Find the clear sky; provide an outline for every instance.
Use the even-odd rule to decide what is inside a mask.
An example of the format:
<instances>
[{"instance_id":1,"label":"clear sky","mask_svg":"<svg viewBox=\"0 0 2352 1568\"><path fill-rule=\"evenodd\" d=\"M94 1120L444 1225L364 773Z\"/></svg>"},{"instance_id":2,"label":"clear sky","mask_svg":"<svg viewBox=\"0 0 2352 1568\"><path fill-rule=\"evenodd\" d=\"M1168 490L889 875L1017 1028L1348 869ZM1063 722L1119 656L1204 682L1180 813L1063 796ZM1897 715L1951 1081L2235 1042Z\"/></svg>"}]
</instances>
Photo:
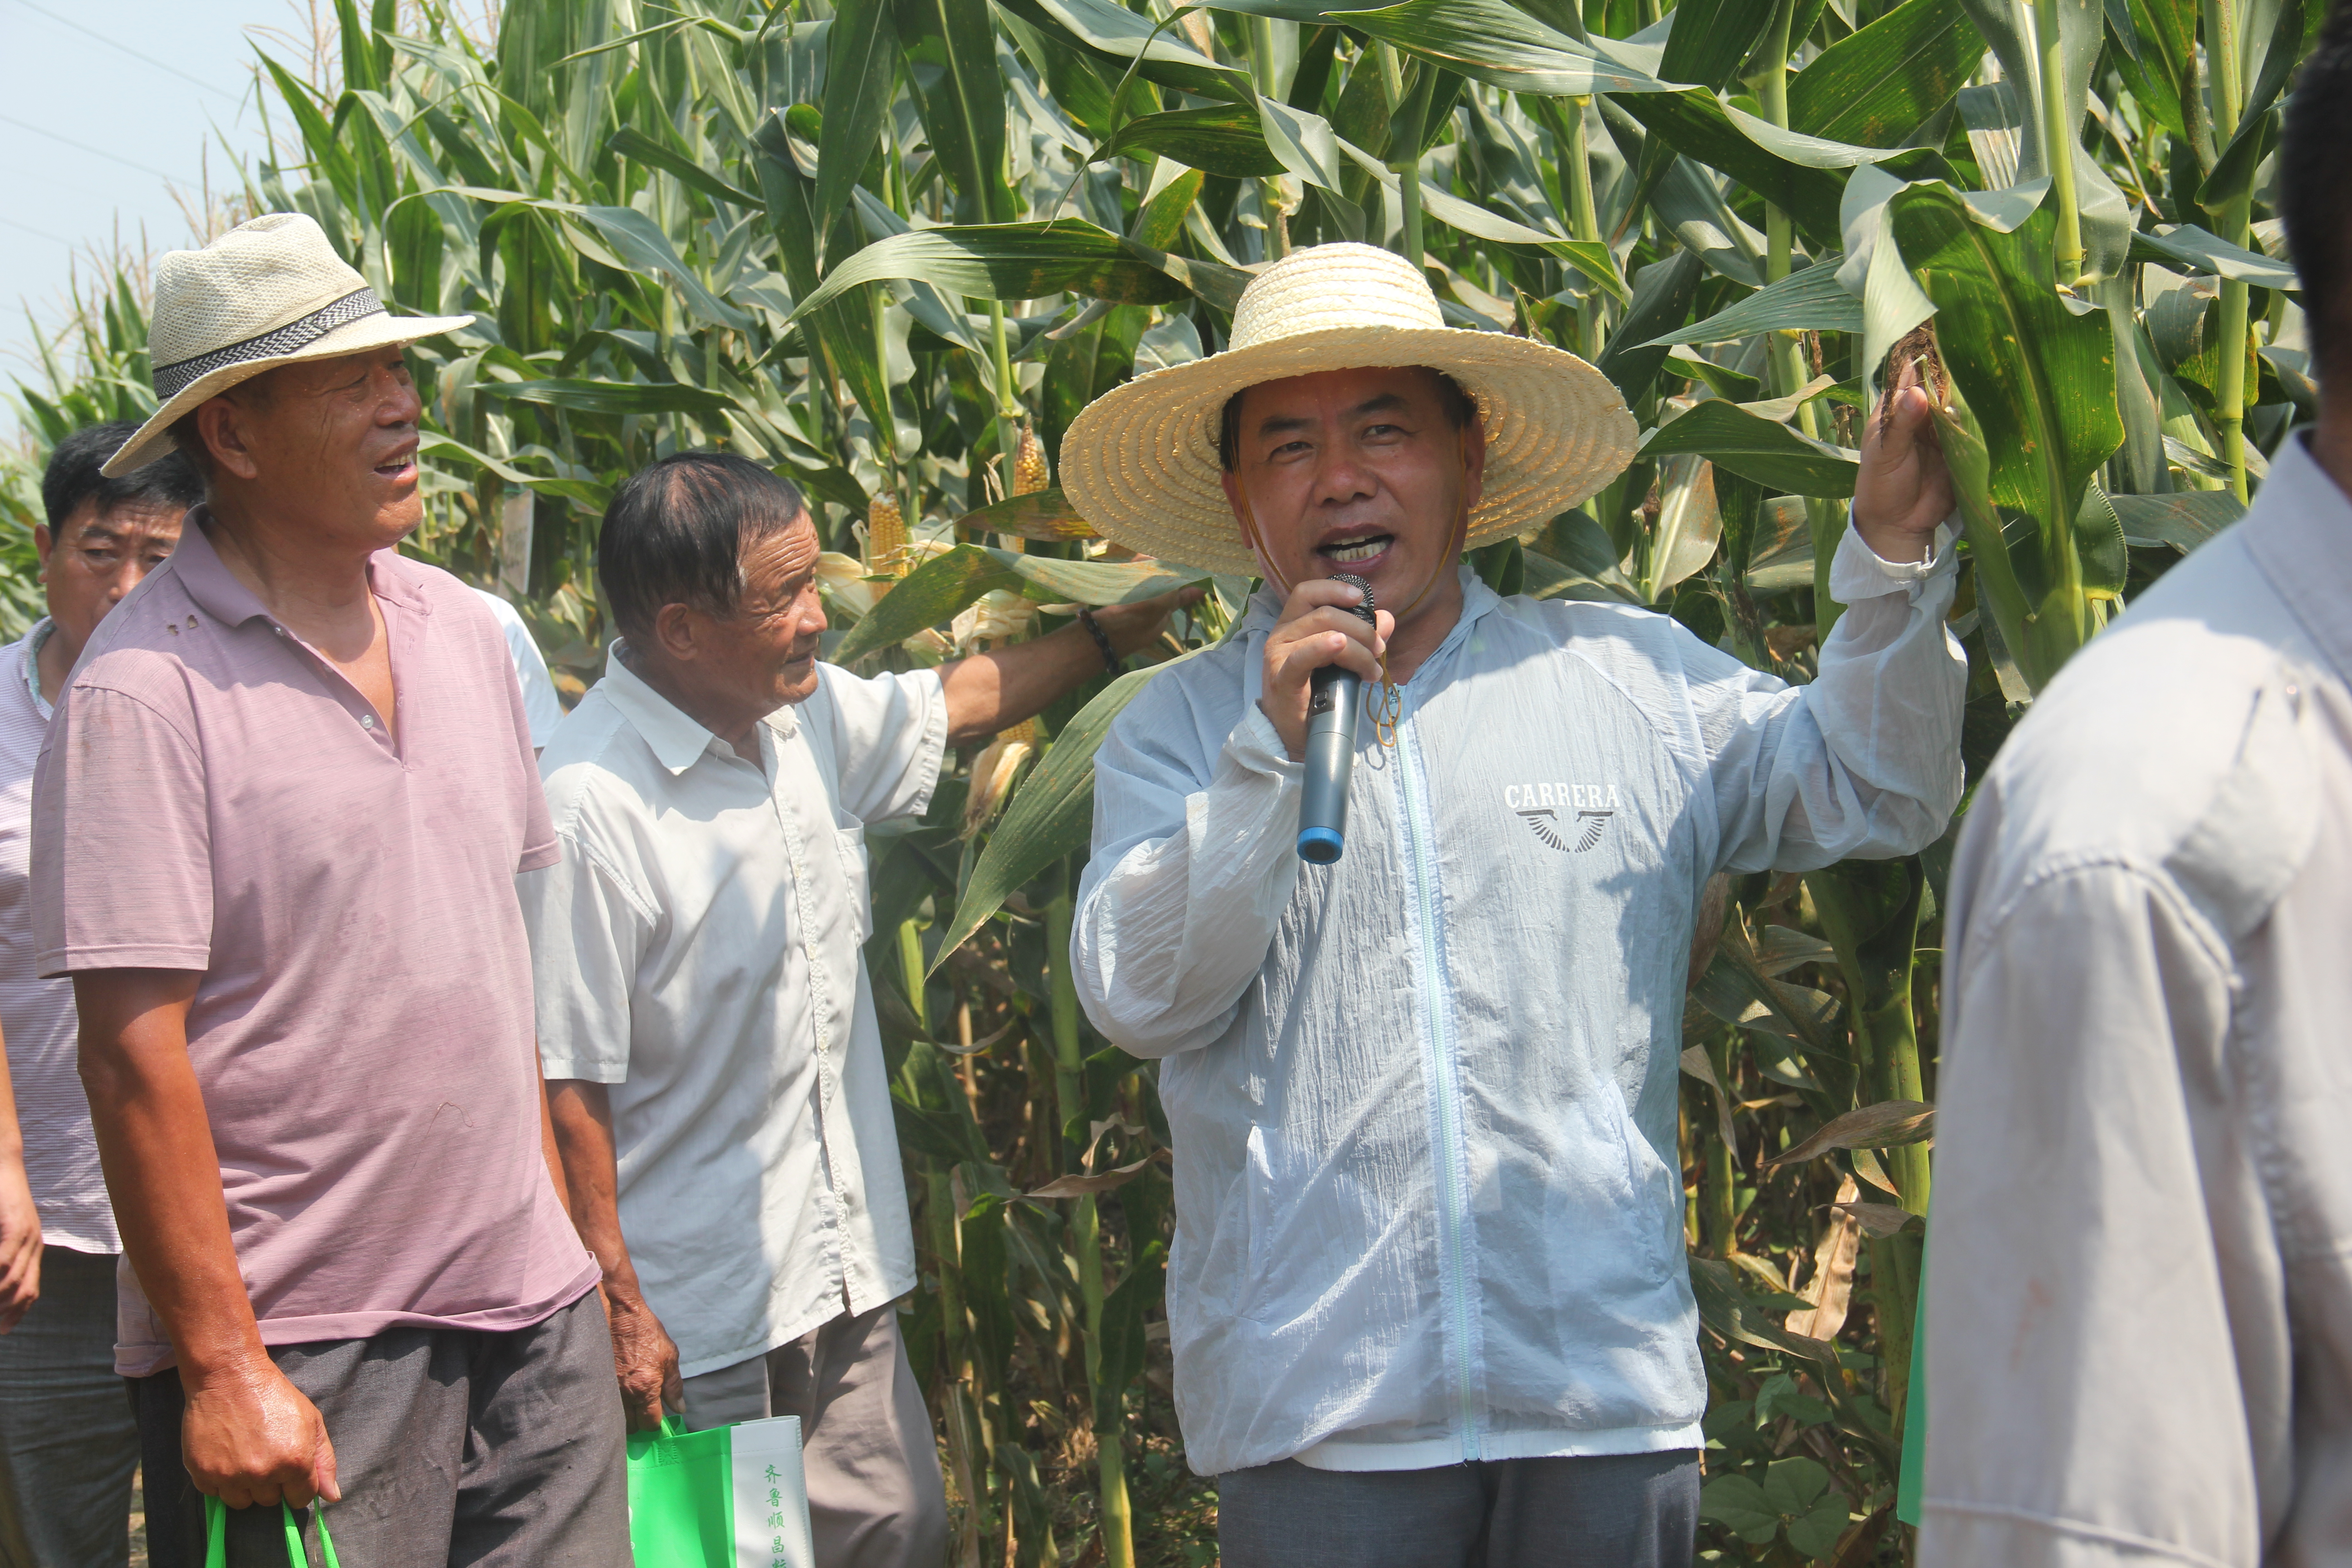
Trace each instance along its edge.
<instances>
[{"instance_id":1,"label":"clear sky","mask_svg":"<svg viewBox=\"0 0 2352 1568\"><path fill-rule=\"evenodd\" d=\"M35 375L27 316L52 331L61 319L76 261L88 278L92 251L109 252L118 229L126 247L161 251L189 244L190 226L174 190L198 206L207 155L215 189L237 187L231 165L263 147L263 132L252 95L256 35L281 59L308 61L312 9L307 0L0 0L0 386ZM0 428L14 424L0 411Z\"/></svg>"}]
</instances>

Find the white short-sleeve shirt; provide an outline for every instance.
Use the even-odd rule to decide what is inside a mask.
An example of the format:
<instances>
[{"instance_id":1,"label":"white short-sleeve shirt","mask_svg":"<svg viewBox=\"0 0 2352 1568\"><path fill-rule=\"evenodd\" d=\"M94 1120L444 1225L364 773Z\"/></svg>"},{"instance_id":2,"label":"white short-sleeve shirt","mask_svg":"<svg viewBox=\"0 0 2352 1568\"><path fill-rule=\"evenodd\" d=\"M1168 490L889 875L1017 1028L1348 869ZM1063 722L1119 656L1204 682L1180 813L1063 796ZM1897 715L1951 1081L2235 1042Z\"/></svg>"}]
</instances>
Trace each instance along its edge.
<instances>
[{"instance_id":1,"label":"white short-sleeve shirt","mask_svg":"<svg viewBox=\"0 0 2352 1568\"><path fill-rule=\"evenodd\" d=\"M914 1248L879 1035L860 949L871 924L863 825L925 810L944 753L948 717L938 675L928 671L864 679L822 664L817 692L758 726L761 762L755 766L621 663L617 643L604 676L560 726L541 759L562 860L518 880L532 939L540 1043L545 1076L610 1085L622 1230L646 1299L678 1346L683 1376L730 1367L804 1334L844 1310L865 1312L915 1287Z\"/></svg>"},{"instance_id":2,"label":"white short-sleeve shirt","mask_svg":"<svg viewBox=\"0 0 2352 1568\"><path fill-rule=\"evenodd\" d=\"M512 605L500 596L478 587L474 591L485 602L505 637L523 698L525 713L534 748L544 749L564 715L549 668L530 632Z\"/></svg>"}]
</instances>

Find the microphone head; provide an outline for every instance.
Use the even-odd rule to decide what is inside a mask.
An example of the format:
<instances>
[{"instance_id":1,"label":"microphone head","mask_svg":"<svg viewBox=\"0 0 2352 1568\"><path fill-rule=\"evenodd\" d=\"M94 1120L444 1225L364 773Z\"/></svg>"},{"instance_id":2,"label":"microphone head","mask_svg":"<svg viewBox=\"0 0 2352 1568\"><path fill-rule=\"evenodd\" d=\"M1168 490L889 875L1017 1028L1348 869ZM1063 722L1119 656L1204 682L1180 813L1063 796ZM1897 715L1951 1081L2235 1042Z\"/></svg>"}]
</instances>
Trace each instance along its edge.
<instances>
[{"instance_id":1,"label":"microphone head","mask_svg":"<svg viewBox=\"0 0 2352 1568\"><path fill-rule=\"evenodd\" d=\"M1361 595L1361 601L1354 612L1369 623L1373 621L1376 605L1373 590L1368 581L1355 574L1337 573L1330 574L1329 580L1356 587Z\"/></svg>"}]
</instances>

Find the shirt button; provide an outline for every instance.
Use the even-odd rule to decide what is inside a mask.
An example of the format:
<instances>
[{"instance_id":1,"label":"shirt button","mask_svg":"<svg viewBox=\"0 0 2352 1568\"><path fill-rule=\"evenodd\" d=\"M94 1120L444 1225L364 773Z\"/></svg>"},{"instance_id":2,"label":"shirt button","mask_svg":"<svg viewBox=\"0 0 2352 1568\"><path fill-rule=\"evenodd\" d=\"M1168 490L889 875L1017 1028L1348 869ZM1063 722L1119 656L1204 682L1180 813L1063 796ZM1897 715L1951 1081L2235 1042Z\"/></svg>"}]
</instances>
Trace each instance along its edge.
<instances>
[{"instance_id":1,"label":"shirt button","mask_svg":"<svg viewBox=\"0 0 2352 1568\"><path fill-rule=\"evenodd\" d=\"M372 730L375 727L376 721L375 717L371 713L361 717L361 722L363 728Z\"/></svg>"}]
</instances>

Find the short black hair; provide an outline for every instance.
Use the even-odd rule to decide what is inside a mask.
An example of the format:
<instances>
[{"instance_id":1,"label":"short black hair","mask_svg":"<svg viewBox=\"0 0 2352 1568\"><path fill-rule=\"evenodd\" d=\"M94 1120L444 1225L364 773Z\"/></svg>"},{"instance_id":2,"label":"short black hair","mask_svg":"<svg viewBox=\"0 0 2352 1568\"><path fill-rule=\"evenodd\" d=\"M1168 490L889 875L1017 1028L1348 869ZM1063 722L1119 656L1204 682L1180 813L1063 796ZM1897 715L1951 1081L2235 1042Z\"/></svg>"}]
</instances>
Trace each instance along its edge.
<instances>
[{"instance_id":1,"label":"short black hair","mask_svg":"<svg viewBox=\"0 0 2352 1568\"><path fill-rule=\"evenodd\" d=\"M188 509L205 499L202 480L182 454L174 451L119 478L106 478L100 468L139 428L133 423L116 420L75 431L55 445L43 475L42 496L47 522L53 537L61 537L67 521L85 502L92 502L99 516L129 503Z\"/></svg>"},{"instance_id":2,"label":"short black hair","mask_svg":"<svg viewBox=\"0 0 2352 1568\"><path fill-rule=\"evenodd\" d=\"M2278 206L2299 279L2315 371L2352 379L2352 186L2342 168L2346 149L2352 146L2352 0L2336 0L2312 54L2301 65L2286 108L2277 157Z\"/></svg>"},{"instance_id":3,"label":"short black hair","mask_svg":"<svg viewBox=\"0 0 2352 1568\"><path fill-rule=\"evenodd\" d=\"M1220 417L1218 447L1221 467L1231 473L1239 468L1242 405L1249 387L1233 395L1224 404ZM1450 374L1432 369L1428 372L1438 379L1441 409L1454 429L1460 431L1479 416L1475 400Z\"/></svg>"},{"instance_id":4,"label":"short black hair","mask_svg":"<svg viewBox=\"0 0 2352 1568\"><path fill-rule=\"evenodd\" d=\"M601 523L595 564L604 603L624 636L645 638L662 605L678 602L714 616L731 615L739 605L743 583L741 561L747 548L792 526L808 512L802 492L790 482L738 455L695 450L664 458L631 476L614 495Z\"/></svg>"}]
</instances>

